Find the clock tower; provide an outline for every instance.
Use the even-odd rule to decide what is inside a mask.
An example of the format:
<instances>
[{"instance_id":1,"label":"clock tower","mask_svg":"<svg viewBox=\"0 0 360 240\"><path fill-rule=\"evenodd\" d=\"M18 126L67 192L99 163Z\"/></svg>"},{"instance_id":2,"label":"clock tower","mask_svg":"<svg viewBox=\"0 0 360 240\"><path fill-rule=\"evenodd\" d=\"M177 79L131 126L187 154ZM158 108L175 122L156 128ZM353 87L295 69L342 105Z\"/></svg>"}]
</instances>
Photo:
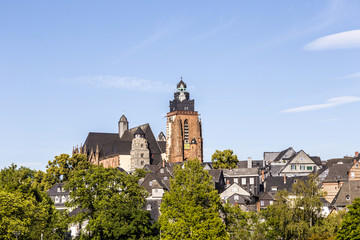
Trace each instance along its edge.
<instances>
[{"instance_id":1,"label":"clock tower","mask_svg":"<svg viewBox=\"0 0 360 240\"><path fill-rule=\"evenodd\" d=\"M177 85L177 92L174 93L174 100L170 102L170 111L167 115L167 130L166 151L167 161L172 162L183 162L184 160L198 158L202 163L203 159L203 143L201 125L198 112L194 108L194 100L190 100L190 94L186 91L187 87L181 78L180 82Z\"/></svg>"}]
</instances>

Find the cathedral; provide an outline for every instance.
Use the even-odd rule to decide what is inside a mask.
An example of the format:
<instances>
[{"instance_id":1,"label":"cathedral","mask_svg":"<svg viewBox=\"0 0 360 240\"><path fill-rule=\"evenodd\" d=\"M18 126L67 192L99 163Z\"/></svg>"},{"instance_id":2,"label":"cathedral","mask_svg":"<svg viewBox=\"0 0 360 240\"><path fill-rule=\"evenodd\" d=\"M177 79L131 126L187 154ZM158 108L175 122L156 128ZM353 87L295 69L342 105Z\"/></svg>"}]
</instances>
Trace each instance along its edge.
<instances>
[{"instance_id":1,"label":"cathedral","mask_svg":"<svg viewBox=\"0 0 360 240\"><path fill-rule=\"evenodd\" d=\"M129 123L125 115L122 115L118 123L118 133L102 133L90 132L82 146L73 148L73 154L79 153L86 154L90 162L94 164L101 164L105 167L118 167L123 169L128 172L131 172L138 168L142 168L146 165L157 165L163 162L183 162L184 160L198 158L202 163L203 159L203 142L201 128L201 122L198 114L194 107L194 100L190 100L190 95L187 91L187 85L181 80L177 85L177 92L174 93L174 98L170 103L170 111L167 115L167 121L166 136L161 131L156 139L149 124L145 124L131 128L129 128Z\"/></svg>"}]
</instances>

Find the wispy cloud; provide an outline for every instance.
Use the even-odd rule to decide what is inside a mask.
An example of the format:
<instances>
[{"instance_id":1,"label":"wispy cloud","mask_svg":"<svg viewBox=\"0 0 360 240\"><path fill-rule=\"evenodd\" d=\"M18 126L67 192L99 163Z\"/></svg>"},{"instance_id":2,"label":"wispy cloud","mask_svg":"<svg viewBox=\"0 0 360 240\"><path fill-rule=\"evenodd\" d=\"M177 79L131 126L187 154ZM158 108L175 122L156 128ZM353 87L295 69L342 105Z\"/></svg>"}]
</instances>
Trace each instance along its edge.
<instances>
[{"instance_id":1,"label":"wispy cloud","mask_svg":"<svg viewBox=\"0 0 360 240\"><path fill-rule=\"evenodd\" d=\"M304 49L307 50L313 51L320 50L343 49L358 48L360 48L360 30L351 30L353 31L348 31L330 35L319 38L311 42L304 46Z\"/></svg>"},{"instance_id":2,"label":"wispy cloud","mask_svg":"<svg viewBox=\"0 0 360 240\"><path fill-rule=\"evenodd\" d=\"M351 79L360 78L360 72L358 72L356 73L347 75L342 77L344 79Z\"/></svg>"},{"instance_id":3,"label":"wispy cloud","mask_svg":"<svg viewBox=\"0 0 360 240\"><path fill-rule=\"evenodd\" d=\"M150 91L165 92L169 92L173 90L173 87L168 84L158 81L150 81L150 80L133 77L126 77L112 76L106 75L104 76L98 75L94 76L88 76L71 79L71 81L83 84L87 84L99 87L106 88L115 88L132 90L137 91Z\"/></svg>"},{"instance_id":4,"label":"wispy cloud","mask_svg":"<svg viewBox=\"0 0 360 240\"><path fill-rule=\"evenodd\" d=\"M342 96L344 97L331 98L327 100L326 101L325 103L321 104L310 105L298 107L294 108L286 109L280 112L288 113L299 112L312 111L322 109L330 108L346 104L360 101L360 97L352 96Z\"/></svg>"}]
</instances>

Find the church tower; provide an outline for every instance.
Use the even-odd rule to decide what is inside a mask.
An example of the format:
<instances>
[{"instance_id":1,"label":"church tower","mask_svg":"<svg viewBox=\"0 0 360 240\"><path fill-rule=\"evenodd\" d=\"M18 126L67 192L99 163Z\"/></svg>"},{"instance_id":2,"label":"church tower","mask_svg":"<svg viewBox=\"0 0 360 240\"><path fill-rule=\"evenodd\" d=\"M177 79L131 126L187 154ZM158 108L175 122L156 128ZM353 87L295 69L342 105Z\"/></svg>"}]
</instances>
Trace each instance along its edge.
<instances>
[{"instance_id":1,"label":"church tower","mask_svg":"<svg viewBox=\"0 0 360 240\"><path fill-rule=\"evenodd\" d=\"M143 131L139 126L134 135L134 137L132 141L132 145L130 153L130 160L131 164L130 167L130 171L134 171L135 169L140 168L142 169L146 164L150 164L150 155L149 157L150 152L148 148L148 144L146 138L145 140L145 135Z\"/></svg>"},{"instance_id":2,"label":"church tower","mask_svg":"<svg viewBox=\"0 0 360 240\"><path fill-rule=\"evenodd\" d=\"M167 161L172 162L183 162L184 160L198 158L202 163L203 159L203 143L201 125L198 112L194 108L194 100L190 100L190 94L186 91L187 85L181 80L177 85L177 92L174 93L174 100L170 102L170 111L167 115L167 128L166 151Z\"/></svg>"}]
</instances>

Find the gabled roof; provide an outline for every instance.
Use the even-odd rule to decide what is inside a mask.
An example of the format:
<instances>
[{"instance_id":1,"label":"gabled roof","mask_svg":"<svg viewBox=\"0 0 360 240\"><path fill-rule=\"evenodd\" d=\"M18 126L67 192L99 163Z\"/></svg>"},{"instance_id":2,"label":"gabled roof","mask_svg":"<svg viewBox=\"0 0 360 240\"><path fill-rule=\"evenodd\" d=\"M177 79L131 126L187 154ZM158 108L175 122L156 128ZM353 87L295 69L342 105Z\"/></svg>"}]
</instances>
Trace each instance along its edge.
<instances>
[{"instance_id":1,"label":"gabled roof","mask_svg":"<svg viewBox=\"0 0 360 240\"><path fill-rule=\"evenodd\" d=\"M348 172L352 165L350 164L335 164L330 167L328 175L327 175L323 181L324 182L343 181L347 181L348 179Z\"/></svg>"},{"instance_id":2,"label":"gabled roof","mask_svg":"<svg viewBox=\"0 0 360 240\"><path fill-rule=\"evenodd\" d=\"M240 195L247 196L251 196L251 193L250 193L243 188L238 184L237 183L233 183L220 194L221 197L228 195L230 196L234 194L232 193L238 193ZM239 190L235 192L233 192L233 190L232 192L233 188L237 188Z\"/></svg>"},{"instance_id":3,"label":"gabled roof","mask_svg":"<svg viewBox=\"0 0 360 240\"><path fill-rule=\"evenodd\" d=\"M353 200L356 198L360 197L360 181L351 181L343 183L343 184L339 191L333 200L330 205L332 206L339 207L344 207L344 206L352 204Z\"/></svg>"},{"instance_id":4,"label":"gabled roof","mask_svg":"<svg viewBox=\"0 0 360 240\"><path fill-rule=\"evenodd\" d=\"M65 195L66 196L70 194L70 192L68 191L63 191L63 188L66 183L57 183L53 185L47 192L49 196L61 196ZM58 192L58 188L60 188L60 192Z\"/></svg>"},{"instance_id":5,"label":"gabled roof","mask_svg":"<svg viewBox=\"0 0 360 240\"><path fill-rule=\"evenodd\" d=\"M289 192L293 191L292 190L292 186L295 182L300 180L304 181L308 179L308 177L306 176L288 177L286 177L286 182L284 182L284 176L279 176L273 177L275 176L270 176L265 179L266 184L265 187L265 192L271 191L272 187L277 187L277 191L282 190L286 190Z\"/></svg>"},{"instance_id":6,"label":"gabled roof","mask_svg":"<svg viewBox=\"0 0 360 240\"><path fill-rule=\"evenodd\" d=\"M285 166L283 166L283 168L279 171L282 172L282 170L286 168L296 157L298 155L302 152L303 153L316 164L316 165L320 167L322 166L322 161L321 163L320 157L314 157L314 159L308 155L305 151L301 150L299 151L291 157Z\"/></svg>"},{"instance_id":7,"label":"gabled roof","mask_svg":"<svg viewBox=\"0 0 360 240\"><path fill-rule=\"evenodd\" d=\"M220 169L209 169L211 170L207 170L210 176L211 174L213 182L219 182L220 180L220 178L222 174L222 170Z\"/></svg>"},{"instance_id":8,"label":"gabled roof","mask_svg":"<svg viewBox=\"0 0 360 240\"><path fill-rule=\"evenodd\" d=\"M270 192L266 192L264 193L259 197L259 201L262 200L270 200L274 201L275 199L275 198Z\"/></svg>"},{"instance_id":9,"label":"gabled roof","mask_svg":"<svg viewBox=\"0 0 360 240\"><path fill-rule=\"evenodd\" d=\"M140 135L145 135L145 134L141 128L139 126L135 132L135 135L139 134Z\"/></svg>"},{"instance_id":10,"label":"gabled roof","mask_svg":"<svg viewBox=\"0 0 360 240\"><path fill-rule=\"evenodd\" d=\"M147 140L151 155L152 164L157 164L161 159L161 155L162 151L159 145L154 136L149 124L144 124L137 127L132 128L125 131L121 138L120 138L118 133L98 133L90 132L84 144L87 150L87 155L91 155L91 151L95 152L98 147L99 150L100 159L106 158L111 156L122 155L130 155L132 140L136 131L140 128L145 135L145 139Z\"/></svg>"}]
</instances>

